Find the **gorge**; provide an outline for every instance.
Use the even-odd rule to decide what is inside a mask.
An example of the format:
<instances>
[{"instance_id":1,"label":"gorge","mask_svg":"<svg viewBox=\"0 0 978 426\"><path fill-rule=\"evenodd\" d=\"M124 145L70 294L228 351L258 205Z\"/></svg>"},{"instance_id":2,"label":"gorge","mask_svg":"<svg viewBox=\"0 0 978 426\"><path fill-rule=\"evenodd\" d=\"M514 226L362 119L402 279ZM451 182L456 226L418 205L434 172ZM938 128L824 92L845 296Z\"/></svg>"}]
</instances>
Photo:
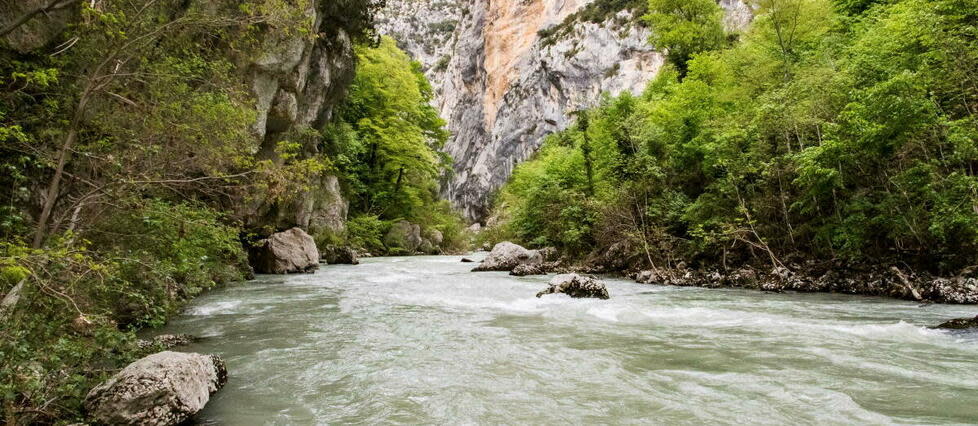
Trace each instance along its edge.
<instances>
[{"instance_id":1,"label":"gorge","mask_svg":"<svg viewBox=\"0 0 978 426\"><path fill-rule=\"evenodd\" d=\"M978 422L975 367L978 290L978 0L0 0L0 423L11 424L636 423L869 424Z\"/></svg>"},{"instance_id":2,"label":"gorge","mask_svg":"<svg viewBox=\"0 0 978 426\"><path fill-rule=\"evenodd\" d=\"M567 128L573 121L575 112L596 106L603 94L618 95L624 92L639 94L664 64L664 56L648 43L650 33L640 16L646 8L645 1L617 2L606 0L486 1L439 1L391 0L378 18L378 30L395 38L404 49L423 65L435 89L434 104L446 121L452 134L444 149L454 158L453 170L442 191L471 221L485 222L490 213L492 196L508 179L514 167L530 157L541 145L545 136ZM751 9L739 0L725 0L720 3L726 12L725 25L733 31L744 29L751 20Z\"/></svg>"}]
</instances>

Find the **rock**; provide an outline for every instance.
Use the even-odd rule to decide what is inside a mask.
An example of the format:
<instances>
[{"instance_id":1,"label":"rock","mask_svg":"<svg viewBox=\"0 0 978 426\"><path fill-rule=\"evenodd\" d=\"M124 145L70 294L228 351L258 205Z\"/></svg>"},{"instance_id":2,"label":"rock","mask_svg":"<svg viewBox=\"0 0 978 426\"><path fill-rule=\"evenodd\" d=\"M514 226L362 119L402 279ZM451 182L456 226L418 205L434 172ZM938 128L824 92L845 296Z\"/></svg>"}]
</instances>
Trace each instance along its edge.
<instances>
[{"instance_id":1,"label":"rock","mask_svg":"<svg viewBox=\"0 0 978 426\"><path fill-rule=\"evenodd\" d=\"M480 223L476 222L467 228L468 231L473 233L477 233L481 232L482 228L482 226Z\"/></svg>"},{"instance_id":2,"label":"rock","mask_svg":"<svg viewBox=\"0 0 978 426\"><path fill-rule=\"evenodd\" d=\"M321 252L321 257L329 264L342 264L355 265L359 264L357 252L350 247L346 246L327 245Z\"/></svg>"},{"instance_id":3,"label":"rock","mask_svg":"<svg viewBox=\"0 0 978 426\"><path fill-rule=\"evenodd\" d=\"M535 296L539 298L547 294L563 293L575 298L590 298L609 299L610 297L605 285L592 276L584 276L576 274L564 274L555 276L550 282L548 288L540 292Z\"/></svg>"},{"instance_id":4,"label":"rock","mask_svg":"<svg viewBox=\"0 0 978 426\"><path fill-rule=\"evenodd\" d=\"M187 420L202 409L213 394L224 386L227 380L227 371L223 360L218 356L172 352L161 352L143 358L129 365L105 382L94 388L87 395L84 404L86 410L99 423L115 425L177 425Z\"/></svg>"},{"instance_id":5,"label":"rock","mask_svg":"<svg viewBox=\"0 0 978 426\"><path fill-rule=\"evenodd\" d=\"M319 252L312 237L298 227L286 231L273 234L269 237L256 243L249 253L251 263L257 273L283 274L313 271L318 268Z\"/></svg>"},{"instance_id":6,"label":"rock","mask_svg":"<svg viewBox=\"0 0 978 426\"><path fill-rule=\"evenodd\" d=\"M150 340L146 340L140 339L137 343L140 349L158 348L162 350L168 350L180 346L188 345L198 340L196 337L188 334L166 334L156 336Z\"/></svg>"},{"instance_id":7,"label":"rock","mask_svg":"<svg viewBox=\"0 0 978 426\"><path fill-rule=\"evenodd\" d=\"M539 252L532 250L528 250L521 246L508 242L502 242L494 246L491 252L485 259L482 264L476 267L473 271L512 271L517 265L524 264L538 264L543 262L543 259Z\"/></svg>"},{"instance_id":8,"label":"rock","mask_svg":"<svg viewBox=\"0 0 978 426\"><path fill-rule=\"evenodd\" d=\"M60 8L42 13L27 21L0 39L13 49L20 53L27 53L45 46L56 39L72 21L75 16L79 15L79 5ZM51 0L18 0L0 2L0 27L6 27L15 19L33 10L52 4Z\"/></svg>"},{"instance_id":9,"label":"rock","mask_svg":"<svg viewBox=\"0 0 978 426\"><path fill-rule=\"evenodd\" d=\"M421 235L421 230L419 225L411 223L407 221L400 221L395 223L385 236L384 243L391 250L399 249L404 251L408 254L414 254L423 242Z\"/></svg>"},{"instance_id":10,"label":"rock","mask_svg":"<svg viewBox=\"0 0 978 426\"><path fill-rule=\"evenodd\" d=\"M557 255L558 253L556 248L552 247L547 247L538 250L541 255L545 261L553 261L557 260Z\"/></svg>"},{"instance_id":11,"label":"rock","mask_svg":"<svg viewBox=\"0 0 978 426\"><path fill-rule=\"evenodd\" d=\"M86 336L90 336L95 329L96 325L93 321L84 315L80 315L73 319L71 326L72 330L79 334Z\"/></svg>"},{"instance_id":12,"label":"rock","mask_svg":"<svg viewBox=\"0 0 978 426\"><path fill-rule=\"evenodd\" d=\"M438 230L434 229L430 229L425 232L425 238L429 240L434 247L440 247L444 241L444 236L442 232Z\"/></svg>"},{"instance_id":13,"label":"rock","mask_svg":"<svg viewBox=\"0 0 978 426\"><path fill-rule=\"evenodd\" d=\"M462 258L461 261L463 263L474 263L474 260L467 258Z\"/></svg>"},{"instance_id":14,"label":"rock","mask_svg":"<svg viewBox=\"0 0 978 426\"><path fill-rule=\"evenodd\" d=\"M542 263L538 264L528 264L524 263L516 266L510 273L510 275L515 276L543 275L547 275L547 271Z\"/></svg>"},{"instance_id":15,"label":"rock","mask_svg":"<svg viewBox=\"0 0 978 426\"><path fill-rule=\"evenodd\" d=\"M250 90L255 112L253 132L259 142L254 151L258 160L268 160L279 166L283 162L278 150L279 141L287 139L301 144L296 161L322 156L319 139L292 137L310 128L320 128L332 119L335 107L344 97L355 75L356 58L353 41L344 26L332 18L335 6L327 2L290 2L282 7L304 20L297 24L321 36L311 37L295 32L266 31L257 33L254 42L260 44L255 55L240 58L243 77ZM349 207L343 196L338 177L326 174L317 174L306 181L296 182L299 193L284 200L269 193L257 194L253 203L242 203L237 213L247 228L260 229L267 227L278 229L299 227L317 235L326 230L338 235L344 231ZM209 4L216 8L218 2L198 2L185 2L185 4Z\"/></svg>"},{"instance_id":16,"label":"rock","mask_svg":"<svg viewBox=\"0 0 978 426\"><path fill-rule=\"evenodd\" d=\"M974 318L955 319L943 323L933 328L942 329L946 329L957 330L978 328L978 315Z\"/></svg>"},{"instance_id":17,"label":"rock","mask_svg":"<svg viewBox=\"0 0 978 426\"><path fill-rule=\"evenodd\" d=\"M418 252L425 254L437 254L439 250L431 241L424 237L421 244L418 248Z\"/></svg>"}]
</instances>

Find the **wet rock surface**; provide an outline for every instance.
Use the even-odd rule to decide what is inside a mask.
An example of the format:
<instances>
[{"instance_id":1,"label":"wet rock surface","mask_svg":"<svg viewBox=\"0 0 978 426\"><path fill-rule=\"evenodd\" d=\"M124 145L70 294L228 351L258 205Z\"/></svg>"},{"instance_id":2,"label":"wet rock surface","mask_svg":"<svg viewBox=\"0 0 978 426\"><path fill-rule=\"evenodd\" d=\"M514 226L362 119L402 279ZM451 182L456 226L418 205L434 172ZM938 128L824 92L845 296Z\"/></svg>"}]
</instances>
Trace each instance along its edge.
<instances>
[{"instance_id":1,"label":"wet rock surface","mask_svg":"<svg viewBox=\"0 0 978 426\"><path fill-rule=\"evenodd\" d=\"M933 328L939 329L958 330L966 330L971 329L978 330L978 316L972 318L968 318L956 319L945 322Z\"/></svg>"},{"instance_id":2,"label":"wet rock surface","mask_svg":"<svg viewBox=\"0 0 978 426\"><path fill-rule=\"evenodd\" d=\"M822 292L890 297L908 300L956 304L978 304L978 282L970 269L953 278L941 278L924 273L920 274L894 267L855 267L835 262L818 263L808 262L803 264L782 265L767 268L750 266L743 266L726 270L716 269L693 269L681 264L675 267L641 271L630 274L631 278L640 283L679 286L691 286L713 288L728 287L754 289L771 292Z\"/></svg>"},{"instance_id":3,"label":"wet rock surface","mask_svg":"<svg viewBox=\"0 0 978 426\"><path fill-rule=\"evenodd\" d=\"M529 264L524 263L516 266L510 273L510 275L515 276L545 275L548 273L543 263Z\"/></svg>"},{"instance_id":4,"label":"wet rock surface","mask_svg":"<svg viewBox=\"0 0 978 426\"><path fill-rule=\"evenodd\" d=\"M87 396L84 403L86 410L99 423L114 425L177 425L186 421L204 407L212 395L227 383L227 371L223 360L218 356L172 352L161 352L143 358L129 365L105 382L92 389Z\"/></svg>"},{"instance_id":5,"label":"wet rock surface","mask_svg":"<svg viewBox=\"0 0 978 426\"><path fill-rule=\"evenodd\" d=\"M484 259L482 263L473 270L474 272L485 271L511 271L521 264L539 264L543 262L543 258L539 252L535 250L529 250L521 246L508 242L503 242L495 245L489 255Z\"/></svg>"},{"instance_id":6,"label":"wet rock surface","mask_svg":"<svg viewBox=\"0 0 978 426\"><path fill-rule=\"evenodd\" d=\"M562 293L574 298L590 298L609 299L610 296L605 285L592 276L575 274L562 274L555 277L550 281L549 287L539 292L536 296L538 298L548 294Z\"/></svg>"}]
</instances>

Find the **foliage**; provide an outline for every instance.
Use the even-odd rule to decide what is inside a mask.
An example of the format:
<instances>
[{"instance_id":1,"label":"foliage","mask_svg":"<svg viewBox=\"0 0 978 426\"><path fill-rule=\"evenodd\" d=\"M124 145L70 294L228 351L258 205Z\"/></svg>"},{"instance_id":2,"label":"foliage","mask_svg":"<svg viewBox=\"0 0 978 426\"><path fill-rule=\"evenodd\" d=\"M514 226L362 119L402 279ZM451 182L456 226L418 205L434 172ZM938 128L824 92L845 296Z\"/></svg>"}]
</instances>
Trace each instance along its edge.
<instances>
[{"instance_id":1,"label":"foliage","mask_svg":"<svg viewBox=\"0 0 978 426\"><path fill-rule=\"evenodd\" d=\"M719 263L754 259L775 264L795 253L811 258L904 263L946 274L978 261L978 180L975 175L978 146L978 93L972 81L978 66L978 4L973 0L909 0L866 3L857 16L850 11L851 2L833 4L819 0L762 0L758 6L759 15L740 43L721 51L691 49L683 79L680 61L651 82L641 99L627 95L605 101L569 130L550 137L534 160L518 167L499 205L510 232L530 244L555 244L571 251L603 250L618 241L631 241L652 264L667 264L681 260Z\"/></svg>"},{"instance_id":2,"label":"foliage","mask_svg":"<svg viewBox=\"0 0 978 426\"><path fill-rule=\"evenodd\" d=\"M0 312L0 421L9 425L83 421L80 404L87 390L136 356L134 331L142 327L162 325L186 300L218 284L242 278L245 267L239 222L231 215L261 200L290 200L307 188L311 178L335 169L330 157L309 155L304 148L324 140L318 129L285 133L273 154L266 156L253 132L256 117L254 96L242 65L254 62L282 40L348 44L341 31L354 40L372 40L373 15L381 0L318 1L264 0L202 2L102 0L82 3L63 13L71 18L64 33L45 47L26 53L0 47L0 295L7 296L23 281L19 302ZM308 7L318 7L322 20L318 29Z\"/></svg>"},{"instance_id":3,"label":"foliage","mask_svg":"<svg viewBox=\"0 0 978 426\"><path fill-rule=\"evenodd\" d=\"M714 0L649 0L649 14L644 16L652 31L651 44L661 50L666 50L669 60L678 70L681 78L685 76L688 62L693 56L701 52L717 49L724 43L725 36L722 22L723 11Z\"/></svg>"},{"instance_id":4,"label":"foliage","mask_svg":"<svg viewBox=\"0 0 978 426\"><path fill-rule=\"evenodd\" d=\"M405 219L449 234L453 238L445 244L461 246L461 219L440 201L438 195L438 178L449 167L450 159L439 151L448 137L444 122L430 104L433 92L418 63L412 62L390 37L384 37L377 47L363 46L358 48L359 67L349 97L340 112L338 121L332 123L326 131L328 149L335 162L350 197L354 228L350 230L348 239L355 245L375 253L387 252L378 243L379 223Z\"/></svg>"},{"instance_id":5,"label":"foliage","mask_svg":"<svg viewBox=\"0 0 978 426\"><path fill-rule=\"evenodd\" d=\"M137 355L133 331L144 325L159 325L189 298L217 284L241 278L244 256L235 228L223 225L219 214L206 208L184 204L173 205L157 200L143 200L122 204L101 227L84 235L67 234L44 249L30 249L15 243L0 244L0 288L7 290L17 281L27 277L19 308L13 312L0 332L0 391L5 402L4 418L25 423L45 423L60 419L84 420L78 417L81 402L88 390L117 368Z\"/></svg>"}]
</instances>

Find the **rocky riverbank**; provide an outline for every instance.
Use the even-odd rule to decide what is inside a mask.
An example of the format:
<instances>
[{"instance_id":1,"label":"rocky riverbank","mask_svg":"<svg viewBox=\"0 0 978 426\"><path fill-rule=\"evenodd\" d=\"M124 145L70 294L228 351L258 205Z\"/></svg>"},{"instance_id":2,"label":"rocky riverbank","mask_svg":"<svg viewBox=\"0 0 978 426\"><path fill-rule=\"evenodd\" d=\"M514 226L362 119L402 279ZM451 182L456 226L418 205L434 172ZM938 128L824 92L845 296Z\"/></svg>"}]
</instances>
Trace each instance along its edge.
<instances>
[{"instance_id":1,"label":"rocky riverbank","mask_svg":"<svg viewBox=\"0 0 978 426\"><path fill-rule=\"evenodd\" d=\"M978 304L978 270L969 269L954 277L938 277L924 273L916 273L908 269L880 266L854 267L835 262L821 264L812 262L802 265L779 266L768 268L749 266L728 269L690 268L683 265L673 268L651 269L626 273L628 277L640 283L680 286L747 288L775 292L793 291L800 292L821 292L888 297L925 302L957 304Z\"/></svg>"}]
</instances>

